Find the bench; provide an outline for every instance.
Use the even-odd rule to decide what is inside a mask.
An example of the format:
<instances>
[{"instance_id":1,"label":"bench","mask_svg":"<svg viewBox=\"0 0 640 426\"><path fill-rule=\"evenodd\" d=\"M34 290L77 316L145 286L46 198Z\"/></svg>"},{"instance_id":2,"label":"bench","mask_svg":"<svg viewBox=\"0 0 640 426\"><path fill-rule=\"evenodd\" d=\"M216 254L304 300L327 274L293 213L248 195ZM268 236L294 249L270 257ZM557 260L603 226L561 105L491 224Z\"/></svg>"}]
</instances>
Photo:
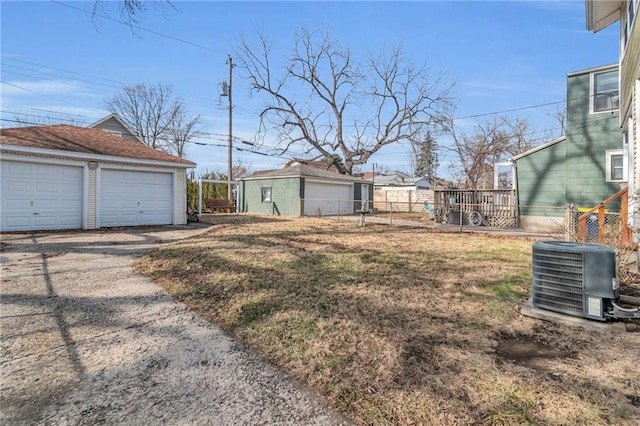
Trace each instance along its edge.
<instances>
[{"instance_id":1,"label":"bench","mask_svg":"<svg viewBox=\"0 0 640 426\"><path fill-rule=\"evenodd\" d=\"M235 212L235 206L234 202L227 199L205 198L203 202L206 211L216 211L221 210L226 212L231 213Z\"/></svg>"}]
</instances>

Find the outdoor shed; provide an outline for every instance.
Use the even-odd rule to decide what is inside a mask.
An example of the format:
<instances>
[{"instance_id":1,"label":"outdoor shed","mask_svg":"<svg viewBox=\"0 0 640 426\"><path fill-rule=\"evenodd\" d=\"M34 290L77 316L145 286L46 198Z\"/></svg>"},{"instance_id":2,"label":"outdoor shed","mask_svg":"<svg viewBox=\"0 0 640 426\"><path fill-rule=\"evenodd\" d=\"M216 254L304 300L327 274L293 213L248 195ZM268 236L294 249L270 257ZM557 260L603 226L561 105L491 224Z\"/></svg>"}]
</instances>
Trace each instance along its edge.
<instances>
[{"instance_id":1,"label":"outdoor shed","mask_svg":"<svg viewBox=\"0 0 640 426\"><path fill-rule=\"evenodd\" d=\"M56 230L61 229L93 229L102 227L182 224L186 223L186 169L196 167L193 162L153 149L143 144L112 135L102 130L65 125L51 125L0 129L1 216L0 231Z\"/></svg>"},{"instance_id":2,"label":"outdoor shed","mask_svg":"<svg viewBox=\"0 0 640 426\"><path fill-rule=\"evenodd\" d=\"M280 169L256 172L240 181L240 209L244 212L290 216L330 216L352 214L357 210L370 208L368 201L372 199L372 187L371 182L359 178L341 174L319 162L292 161Z\"/></svg>"},{"instance_id":3,"label":"outdoor shed","mask_svg":"<svg viewBox=\"0 0 640 426\"><path fill-rule=\"evenodd\" d=\"M567 138L563 136L516 156L512 160L514 167L517 204L519 209L520 226L526 229L552 230L563 223L568 202L566 189L567 157Z\"/></svg>"}]
</instances>

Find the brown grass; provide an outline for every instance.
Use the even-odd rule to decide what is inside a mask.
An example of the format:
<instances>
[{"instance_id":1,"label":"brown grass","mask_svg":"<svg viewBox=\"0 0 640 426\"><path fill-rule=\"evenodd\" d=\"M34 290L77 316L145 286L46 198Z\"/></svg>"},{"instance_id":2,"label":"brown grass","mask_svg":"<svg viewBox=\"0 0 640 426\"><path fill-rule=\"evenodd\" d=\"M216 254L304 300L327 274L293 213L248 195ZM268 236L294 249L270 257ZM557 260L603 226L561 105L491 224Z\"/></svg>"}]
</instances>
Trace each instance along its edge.
<instances>
[{"instance_id":1,"label":"brown grass","mask_svg":"<svg viewBox=\"0 0 640 426\"><path fill-rule=\"evenodd\" d=\"M518 309L530 290L531 240L464 234L449 234L420 229L372 224L360 229L354 223L319 219L284 219L268 217L232 216L216 218L216 224L203 236L159 249L137 262L137 269L159 281L169 292L273 362L326 395L334 406L359 424L463 424L628 425L640 423L640 333L612 334L553 324L521 316Z\"/></svg>"}]
</instances>

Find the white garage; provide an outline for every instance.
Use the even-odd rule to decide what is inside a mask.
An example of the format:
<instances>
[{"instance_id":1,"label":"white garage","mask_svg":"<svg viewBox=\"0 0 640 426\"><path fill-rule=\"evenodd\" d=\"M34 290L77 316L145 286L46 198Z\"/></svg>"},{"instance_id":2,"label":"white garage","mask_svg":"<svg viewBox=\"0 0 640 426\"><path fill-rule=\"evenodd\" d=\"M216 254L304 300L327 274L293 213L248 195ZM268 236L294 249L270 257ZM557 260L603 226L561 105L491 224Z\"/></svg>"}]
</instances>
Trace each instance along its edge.
<instances>
[{"instance_id":1,"label":"white garage","mask_svg":"<svg viewBox=\"0 0 640 426\"><path fill-rule=\"evenodd\" d=\"M186 170L195 166L193 162L153 149L141 143L121 138L98 129L63 125L0 128L0 159L1 181L0 206L0 232L70 229L92 229L104 227L154 225L178 225L186 223Z\"/></svg>"},{"instance_id":2,"label":"white garage","mask_svg":"<svg viewBox=\"0 0 640 426\"><path fill-rule=\"evenodd\" d=\"M43 230L56 229L73 229L82 227L83 199L83 167L12 161L2 161L1 168L1 198L0 203L1 231L10 231Z\"/></svg>"},{"instance_id":3,"label":"white garage","mask_svg":"<svg viewBox=\"0 0 640 426\"><path fill-rule=\"evenodd\" d=\"M353 214L354 210L353 191L353 183L349 182L325 182L311 181L307 179L305 184L304 215L311 216L330 216L348 214Z\"/></svg>"},{"instance_id":4,"label":"white garage","mask_svg":"<svg viewBox=\"0 0 640 426\"><path fill-rule=\"evenodd\" d=\"M173 175L169 173L147 172L120 170L110 170L106 169L101 171L99 213L99 224L103 227L124 226L157 225L171 224L173 220Z\"/></svg>"}]
</instances>

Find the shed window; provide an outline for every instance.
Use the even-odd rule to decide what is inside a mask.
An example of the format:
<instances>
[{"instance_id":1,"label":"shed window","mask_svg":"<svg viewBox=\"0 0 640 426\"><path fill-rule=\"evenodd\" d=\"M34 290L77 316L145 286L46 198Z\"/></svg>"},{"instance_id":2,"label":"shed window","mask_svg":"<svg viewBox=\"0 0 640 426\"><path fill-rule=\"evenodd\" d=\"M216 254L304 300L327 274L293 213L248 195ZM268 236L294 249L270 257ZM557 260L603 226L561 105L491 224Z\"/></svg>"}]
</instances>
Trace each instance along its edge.
<instances>
[{"instance_id":1,"label":"shed window","mask_svg":"<svg viewBox=\"0 0 640 426\"><path fill-rule=\"evenodd\" d=\"M606 152L607 168L606 166L607 179L605 179L609 182L622 182L624 179L624 156L622 150L611 150Z\"/></svg>"},{"instance_id":2,"label":"shed window","mask_svg":"<svg viewBox=\"0 0 640 426\"><path fill-rule=\"evenodd\" d=\"M262 187L261 190L261 196L262 202L270 202L272 201L271 196L271 192L272 188L270 187Z\"/></svg>"},{"instance_id":3,"label":"shed window","mask_svg":"<svg viewBox=\"0 0 640 426\"><path fill-rule=\"evenodd\" d=\"M618 73L618 70L606 72L593 75L593 85L592 89L593 97L593 112L599 112L617 110L619 109Z\"/></svg>"}]
</instances>

